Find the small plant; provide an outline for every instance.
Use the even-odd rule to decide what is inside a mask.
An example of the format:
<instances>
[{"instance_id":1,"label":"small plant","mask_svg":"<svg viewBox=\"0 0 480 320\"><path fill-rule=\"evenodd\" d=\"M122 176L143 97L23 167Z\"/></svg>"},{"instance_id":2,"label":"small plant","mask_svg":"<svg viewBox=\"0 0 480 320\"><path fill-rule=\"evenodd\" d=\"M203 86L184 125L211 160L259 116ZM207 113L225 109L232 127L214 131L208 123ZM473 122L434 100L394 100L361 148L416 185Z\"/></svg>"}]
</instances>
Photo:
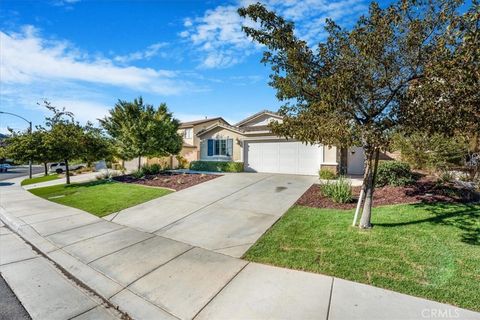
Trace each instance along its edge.
<instances>
[{"instance_id":1,"label":"small plant","mask_svg":"<svg viewBox=\"0 0 480 320\"><path fill-rule=\"evenodd\" d=\"M335 181L328 181L321 185L321 192L324 196L329 198L333 200L334 202L339 203L347 203L351 202L353 198L352 193L352 189L350 181L346 177L341 176Z\"/></svg>"},{"instance_id":2,"label":"small plant","mask_svg":"<svg viewBox=\"0 0 480 320\"><path fill-rule=\"evenodd\" d=\"M140 169L135 171L130 174L134 177L134 178L139 179L143 178L145 175L145 174L142 168Z\"/></svg>"},{"instance_id":3,"label":"small plant","mask_svg":"<svg viewBox=\"0 0 480 320\"><path fill-rule=\"evenodd\" d=\"M438 179L440 183L449 183L454 181L455 180L455 176L453 172L446 170L444 171L442 171Z\"/></svg>"},{"instance_id":4,"label":"small plant","mask_svg":"<svg viewBox=\"0 0 480 320\"><path fill-rule=\"evenodd\" d=\"M385 161L379 163L377 171L376 186L380 186L380 187L388 185L393 186L405 186L414 183L415 179L413 174L410 168L409 164L403 162L395 161Z\"/></svg>"},{"instance_id":5,"label":"small plant","mask_svg":"<svg viewBox=\"0 0 480 320\"><path fill-rule=\"evenodd\" d=\"M96 179L99 180L109 180L120 175L120 174L118 171L106 169L106 170L103 171L96 175Z\"/></svg>"},{"instance_id":6,"label":"small plant","mask_svg":"<svg viewBox=\"0 0 480 320\"><path fill-rule=\"evenodd\" d=\"M182 156L177 154L176 159L178 162L178 168L180 169L184 169L188 168L188 160Z\"/></svg>"},{"instance_id":7,"label":"small plant","mask_svg":"<svg viewBox=\"0 0 480 320\"><path fill-rule=\"evenodd\" d=\"M337 178L337 174L332 171L328 169L324 168L319 170L319 175L320 179L325 180L332 180Z\"/></svg>"}]
</instances>

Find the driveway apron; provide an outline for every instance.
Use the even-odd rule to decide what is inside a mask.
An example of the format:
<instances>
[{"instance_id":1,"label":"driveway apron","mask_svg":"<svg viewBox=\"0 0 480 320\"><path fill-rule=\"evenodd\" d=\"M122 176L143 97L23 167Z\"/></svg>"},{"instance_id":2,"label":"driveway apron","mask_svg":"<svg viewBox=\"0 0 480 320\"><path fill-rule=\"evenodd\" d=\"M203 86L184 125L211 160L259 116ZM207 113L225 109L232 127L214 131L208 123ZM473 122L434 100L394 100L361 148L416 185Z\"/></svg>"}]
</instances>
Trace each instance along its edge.
<instances>
[{"instance_id":1,"label":"driveway apron","mask_svg":"<svg viewBox=\"0 0 480 320\"><path fill-rule=\"evenodd\" d=\"M202 184L168 195L122 211L110 216L111 221L182 242L235 257L241 257L256 240L287 211L306 190L315 182L316 178L309 176L251 173L238 173L225 175Z\"/></svg>"}]
</instances>

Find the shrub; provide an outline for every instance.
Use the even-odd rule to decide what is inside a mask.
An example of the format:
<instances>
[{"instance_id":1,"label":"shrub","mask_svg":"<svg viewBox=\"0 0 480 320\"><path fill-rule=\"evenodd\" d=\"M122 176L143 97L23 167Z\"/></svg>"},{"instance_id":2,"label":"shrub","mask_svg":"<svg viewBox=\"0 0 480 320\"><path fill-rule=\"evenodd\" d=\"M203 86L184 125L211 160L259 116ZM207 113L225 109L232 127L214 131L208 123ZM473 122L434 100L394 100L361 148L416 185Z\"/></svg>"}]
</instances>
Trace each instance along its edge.
<instances>
[{"instance_id":1,"label":"shrub","mask_svg":"<svg viewBox=\"0 0 480 320\"><path fill-rule=\"evenodd\" d=\"M192 161L190 164L190 170L200 171L223 172L244 172L244 166L243 162L223 161Z\"/></svg>"},{"instance_id":2,"label":"shrub","mask_svg":"<svg viewBox=\"0 0 480 320\"><path fill-rule=\"evenodd\" d=\"M181 169L186 169L188 166L188 160L182 156L177 154L176 159L178 162L178 168Z\"/></svg>"},{"instance_id":3,"label":"shrub","mask_svg":"<svg viewBox=\"0 0 480 320\"><path fill-rule=\"evenodd\" d=\"M107 170L102 171L98 174L96 175L96 179L98 180L102 180L111 179L120 175L120 174L118 171L106 169Z\"/></svg>"},{"instance_id":4,"label":"shrub","mask_svg":"<svg viewBox=\"0 0 480 320\"><path fill-rule=\"evenodd\" d=\"M352 189L350 181L346 177L340 176L338 180L334 181L328 181L321 185L321 192L324 196L329 198L338 203L347 203L351 202L353 198L352 193Z\"/></svg>"},{"instance_id":5,"label":"shrub","mask_svg":"<svg viewBox=\"0 0 480 320\"><path fill-rule=\"evenodd\" d=\"M383 161L379 163L378 168L376 179L376 186L384 186L388 185L395 186L405 186L414 183L414 177L409 164L403 162L395 161Z\"/></svg>"},{"instance_id":6,"label":"shrub","mask_svg":"<svg viewBox=\"0 0 480 320\"><path fill-rule=\"evenodd\" d=\"M142 166L140 170L141 170L143 175L154 175L159 173L162 171L162 167L158 164L152 164L150 165L146 165Z\"/></svg>"},{"instance_id":7,"label":"shrub","mask_svg":"<svg viewBox=\"0 0 480 320\"><path fill-rule=\"evenodd\" d=\"M134 171L131 174L134 178L139 179L143 178L145 175L144 171L141 169L139 169Z\"/></svg>"},{"instance_id":8,"label":"shrub","mask_svg":"<svg viewBox=\"0 0 480 320\"><path fill-rule=\"evenodd\" d=\"M319 175L320 179L327 180L332 180L337 178L337 176L333 171L324 168L319 170Z\"/></svg>"}]
</instances>

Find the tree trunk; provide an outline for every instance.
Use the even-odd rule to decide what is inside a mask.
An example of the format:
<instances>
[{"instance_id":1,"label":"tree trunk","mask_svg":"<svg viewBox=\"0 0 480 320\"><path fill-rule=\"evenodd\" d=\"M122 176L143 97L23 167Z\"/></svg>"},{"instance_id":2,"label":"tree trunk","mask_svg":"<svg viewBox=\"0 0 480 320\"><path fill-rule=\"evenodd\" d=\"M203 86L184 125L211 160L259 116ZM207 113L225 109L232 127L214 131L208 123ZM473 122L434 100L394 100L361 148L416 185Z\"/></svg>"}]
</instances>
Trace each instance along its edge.
<instances>
[{"instance_id":1,"label":"tree trunk","mask_svg":"<svg viewBox=\"0 0 480 320\"><path fill-rule=\"evenodd\" d=\"M47 162L42 163L44 164L44 175L47 176L48 175L48 171Z\"/></svg>"},{"instance_id":2,"label":"tree trunk","mask_svg":"<svg viewBox=\"0 0 480 320\"><path fill-rule=\"evenodd\" d=\"M367 152L366 155L367 168L365 173L363 185L364 191L364 196L365 200L362 214L359 227L363 229L369 229L372 227L371 222L371 210L373 202L374 187L376 174L378 165L379 154L379 150L380 149L376 148L371 151Z\"/></svg>"},{"instance_id":3,"label":"tree trunk","mask_svg":"<svg viewBox=\"0 0 480 320\"><path fill-rule=\"evenodd\" d=\"M139 154L138 159L138 170L142 169L141 168L141 157Z\"/></svg>"},{"instance_id":4,"label":"tree trunk","mask_svg":"<svg viewBox=\"0 0 480 320\"><path fill-rule=\"evenodd\" d=\"M69 160L65 159L66 175L66 184L70 184L70 177L69 166L68 161Z\"/></svg>"}]
</instances>

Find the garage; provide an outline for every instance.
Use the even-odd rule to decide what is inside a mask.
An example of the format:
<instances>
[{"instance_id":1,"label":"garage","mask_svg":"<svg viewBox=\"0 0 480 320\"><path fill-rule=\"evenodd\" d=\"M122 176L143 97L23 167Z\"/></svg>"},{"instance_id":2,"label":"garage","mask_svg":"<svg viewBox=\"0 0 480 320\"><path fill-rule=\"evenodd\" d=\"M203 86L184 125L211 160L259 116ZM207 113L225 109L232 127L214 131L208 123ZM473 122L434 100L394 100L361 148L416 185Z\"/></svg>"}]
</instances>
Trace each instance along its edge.
<instances>
[{"instance_id":1,"label":"garage","mask_svg":"<svg viewBox=\"0 0 480 320\"><path fill-rule=\"evenodd\" d=\"M271 141L246 141L244 147L244 160L246 172L247 171L273 173L317 175L321 164L323 160L323 147L319 145L309 145L296 141L273 140Z\"/></svg>"}]
</instances>

